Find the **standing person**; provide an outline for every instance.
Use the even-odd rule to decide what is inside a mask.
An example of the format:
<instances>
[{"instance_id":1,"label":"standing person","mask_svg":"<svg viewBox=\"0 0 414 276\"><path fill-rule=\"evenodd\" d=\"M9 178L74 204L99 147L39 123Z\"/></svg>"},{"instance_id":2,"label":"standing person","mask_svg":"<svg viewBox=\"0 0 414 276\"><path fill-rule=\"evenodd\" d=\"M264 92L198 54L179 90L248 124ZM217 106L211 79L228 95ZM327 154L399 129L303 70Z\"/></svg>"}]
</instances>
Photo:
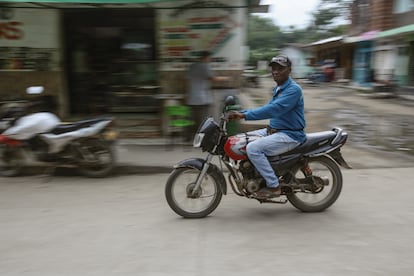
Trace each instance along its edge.
<instances>
[{"instance_id":1,"label":"standing person","mask_svg":"<svg viewBox=\"0 0 414 276\"><path fill-rule=\"evenodd\" d=\"M246 150L249 158L257 170L265 180L267 187L262 189L256 193L256 197L265 199L280 196L281 192L277 175L276 175L266 156L275 156L291 150L298 146L306 140L306 135L304 131L306 124L304 114L304 101L301 87L294 81L290 78L291 68L291 60L286 56L280 55L271 59L269 66L271 67L273 79L277 84L272 93L273 97L268 103L261 107L231 114L230 119L260 120L265 119L270 119L270 125L266 128L260 129L252 132L264 136L248 144Z\"/></svg>"},{"instance_id":2,"label":"standing person","mask_svg":"<svg viewBox=\"0 0 414 276\"><path fill-rule=\"evenodd\" d=\"M209 64L210 62L211 53L207 51L202 51L197 62L193 63L189 68L186 74L187 82L188 86L187 91L186 103L192 108L192 116L195 122L187 140L191 139L190 135L194 135L198 127L201 123L210 113L210 107L213 102L213 98L210 89L210 81L227 81L229 77L219 76L214 76Z\"/></svg>"}]
</instances>

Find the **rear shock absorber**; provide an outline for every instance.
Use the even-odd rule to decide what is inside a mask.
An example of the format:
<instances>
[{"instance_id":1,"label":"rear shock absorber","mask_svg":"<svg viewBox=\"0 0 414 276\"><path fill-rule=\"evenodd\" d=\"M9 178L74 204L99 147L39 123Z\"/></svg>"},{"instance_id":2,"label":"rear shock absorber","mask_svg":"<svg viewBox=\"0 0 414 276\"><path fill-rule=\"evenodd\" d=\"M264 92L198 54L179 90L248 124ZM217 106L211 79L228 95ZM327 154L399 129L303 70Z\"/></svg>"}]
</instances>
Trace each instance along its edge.
<instances>
[{"instance_id":1,"label":"rear shock absorber","mask_svg":"<svg viewBox=\"0 0 414 276\"><path fill-rule=\"evenodd\" d=\"M301 169L301 170L306 177L308 177L312 176L312 171L310 167L309 166L308 162L305 162L305 163Z\"/></svg>"}]
</instances>

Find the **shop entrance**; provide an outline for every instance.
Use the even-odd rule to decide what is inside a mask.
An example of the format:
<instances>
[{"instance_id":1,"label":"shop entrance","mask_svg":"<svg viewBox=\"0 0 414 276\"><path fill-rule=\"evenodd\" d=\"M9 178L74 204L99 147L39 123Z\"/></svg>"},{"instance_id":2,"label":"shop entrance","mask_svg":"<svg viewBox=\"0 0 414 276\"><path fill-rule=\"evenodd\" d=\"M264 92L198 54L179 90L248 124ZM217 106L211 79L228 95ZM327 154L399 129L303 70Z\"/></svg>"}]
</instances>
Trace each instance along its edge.
<instances>
[{"instance_id":1,"label":"shop entrance","mask_svg":"<svg viewBox=\"0 0 414 276\"><path fill-rule=\"evenodd\" d=\"M71 9L63 11L64 40L65 44L65 57L70 103L70 111L71 115L84 114L115 113L149 113L159 111L158 103L153 96L158 93L158 84L155 39L155 13L153 9L100 9Z\"/></svg>"},{"instance_id":2,"label":"shop entrance","mask_svg":"<svg viewBox=\"0 0 414 276\"><path fill-rule=\"evenodd\" d=\"M409 59L409 72L408 77L409 77L408 81L410 86L414 86L414 42L410 42Z\"/></svg>"}]
</instances>

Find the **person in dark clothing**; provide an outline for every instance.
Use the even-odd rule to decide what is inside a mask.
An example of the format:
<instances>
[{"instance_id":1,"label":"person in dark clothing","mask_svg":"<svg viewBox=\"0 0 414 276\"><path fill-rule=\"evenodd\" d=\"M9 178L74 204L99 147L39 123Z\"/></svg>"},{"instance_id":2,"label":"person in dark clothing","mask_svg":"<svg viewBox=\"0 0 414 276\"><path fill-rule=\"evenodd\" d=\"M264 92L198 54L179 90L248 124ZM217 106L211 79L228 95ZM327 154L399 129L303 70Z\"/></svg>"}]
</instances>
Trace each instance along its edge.
<instances>
[{"instance_id":1,"label":"person in dark clothing","mask_svg":"<svg viewBox=\"0 0 414 276\"><path fill-rule=\"evenodd\" d=\"M226 81L230 78L223 76L215 76L209 65L210 61L211 53L207 51L202 51L197 62L191 64L186 73L187 83L187 90L186 101L187 105L191 107L192 111L192 115L195 123L189 135L194 135L201 122L210 114L210 107L213 102L213 98L210 89L210 85L211 81Z\"/></svg>"}]
</instances>

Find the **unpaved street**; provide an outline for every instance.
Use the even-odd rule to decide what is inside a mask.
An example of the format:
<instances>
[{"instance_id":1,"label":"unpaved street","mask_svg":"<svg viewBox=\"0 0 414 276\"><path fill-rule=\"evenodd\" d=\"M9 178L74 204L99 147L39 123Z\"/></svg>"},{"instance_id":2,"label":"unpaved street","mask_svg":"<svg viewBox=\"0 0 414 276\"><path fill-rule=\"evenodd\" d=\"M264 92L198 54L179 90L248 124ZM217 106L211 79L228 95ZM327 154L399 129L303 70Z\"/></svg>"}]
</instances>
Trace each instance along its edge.
<instances>
[{"instance_id":1,"label":"unpaved street","mask_svg":"<svg viewBox=\"0 0 414 276\"><path fill-rule=\"evenodd\" d=\"M413 270L414 242L412 231L414 224L413 182L411 176L413 168L391 169L344 170L344 189L338 201L324 213L307 214L297 211L291 204L281 205L260 204L256 201L240 198L233 194L224 197L220 206L211 216L200 220L182 219L170 210L165 201L163 191L167 174L123 176L96 180L77 177L56 177L49 179L40 177L0 178L0 275L10 276L21 275L51 276L63 275L266 275L270 273L284 275L347 275L405 275L410 275Z\"/></svg>"}]
</instances>

